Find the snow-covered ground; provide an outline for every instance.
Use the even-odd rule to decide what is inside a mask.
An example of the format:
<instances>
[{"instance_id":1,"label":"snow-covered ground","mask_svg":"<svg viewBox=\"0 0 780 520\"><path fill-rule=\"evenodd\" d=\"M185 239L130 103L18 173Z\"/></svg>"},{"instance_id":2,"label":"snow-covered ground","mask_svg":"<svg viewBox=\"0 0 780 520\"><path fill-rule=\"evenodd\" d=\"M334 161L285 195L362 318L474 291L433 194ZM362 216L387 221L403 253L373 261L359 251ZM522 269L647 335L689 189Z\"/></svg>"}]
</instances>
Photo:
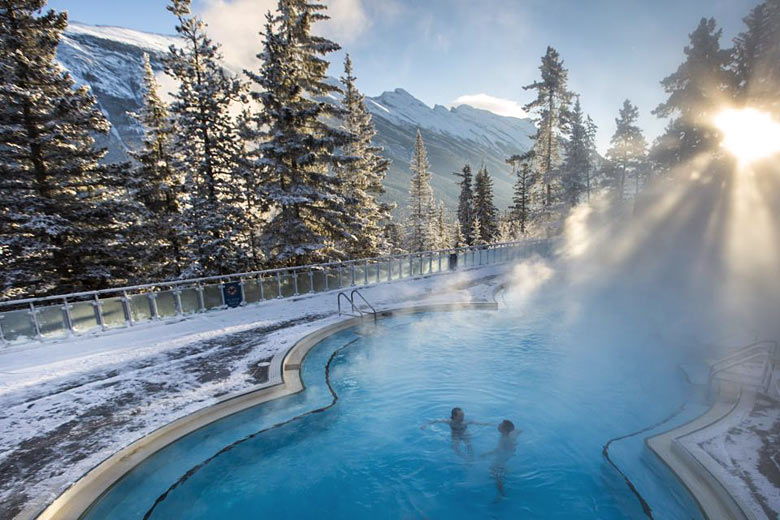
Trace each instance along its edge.
<instances>
[{"instance_id":1,"label":"snow-covered ground","mask_svg":"<svg viewBox=\"0 0 780 520\"><path fill-rule=\"evenodd\" d=\"M729 491L759 519L775 520L780 517L780 401L762 394L751 395L749 399L743 399L737 409L722 420L702 431L685 439L684 444L688 451L705 463L707 467Z\"/></svg>"},{"instance_id":2,"label":"snow-covered ground","mask_svg":"<svg viewBox=\"0 0 780 520\"><path fill-rule=\"evenodd\" d=\"M215 403L219 398L277 381L280 374L268 374L268 360L283 355L297 340L316 329L345 318L337 316L336 293L326 293L292 299L274 301L167 322L151 323L102 335L76 338L63 342L21 346L0 350L0 518L32 518L78 478L118 450L173 420ZM369 287L361 291L378 310L422 303L489 301L507 266L493 266L479 269Z\"/></svg>"}]
</instances>

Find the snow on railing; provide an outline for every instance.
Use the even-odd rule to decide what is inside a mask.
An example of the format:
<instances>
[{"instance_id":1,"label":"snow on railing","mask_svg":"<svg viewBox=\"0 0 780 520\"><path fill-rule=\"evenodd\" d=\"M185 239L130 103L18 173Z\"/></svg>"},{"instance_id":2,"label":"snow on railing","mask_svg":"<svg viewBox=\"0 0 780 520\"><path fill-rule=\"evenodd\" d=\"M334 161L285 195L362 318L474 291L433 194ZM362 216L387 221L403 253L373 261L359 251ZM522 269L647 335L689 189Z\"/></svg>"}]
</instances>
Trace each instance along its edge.
<instances>
[{"instance_id":1,"label":"snow on railing","mask_svg":"<svg viewBox=\"0 0 780 520\"><path fill-rule=\"evenodd\" d=\"M173 319L214 310L238 307L270 300L396 281L421 276L427 276L485 265L508 262L534 253L546 254L551 246L547 240L526 240L524 241L387 256L382 257L179 280L44 297L4 301L0 302L0 345L20 344L33 341L55 340L87 333L95 333L157 320Z\"/></svg>"}]
</instances>

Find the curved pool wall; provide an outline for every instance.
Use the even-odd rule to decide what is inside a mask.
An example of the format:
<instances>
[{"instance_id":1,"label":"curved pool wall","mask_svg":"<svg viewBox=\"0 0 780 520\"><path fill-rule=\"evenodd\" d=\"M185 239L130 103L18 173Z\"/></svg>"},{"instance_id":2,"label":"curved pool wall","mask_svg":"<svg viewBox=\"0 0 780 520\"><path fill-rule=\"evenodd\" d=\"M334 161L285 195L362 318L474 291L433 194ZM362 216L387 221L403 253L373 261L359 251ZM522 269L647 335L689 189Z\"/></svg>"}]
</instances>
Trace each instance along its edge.
<instances>
[{"instance_id":1,"label":"curved pool wall","mask_svg":"<svg viewBox=\"0 0 780 520\"><path fill-rule=\"evenodd\" d=\"M658 421L690 398L690 390L672 362L661 365L630 356L607 360L612 372L575 371L579 356L557 346L559 338L539 332L548 324L534 320L521 324L505 313L477 313L476 319L462 320L460 313L408 316L381 321L377 330L352 328L323 339L307 354L301 373L307 390L238 413L201 428L161 450L130 471L93 505L84 518L198 518L264 516L317 519L326 510L334 517L421 518L523 517L528 518L642 518L641 506L619 475L602 460L601 447L608 438L635 431ZM428 418L447 415L453 403L461 405L474 417L494 423L507 415L525 430L507 476L508 498L496 504L486 461L466 463L451 452L447 432L438 426L422 433L418 425ZM643 445L650 432L611 444L610 455L641 492L658 519L700 518L697 507L664 466ZM337 406L306 416L260 434L255 433L329 404L334 399L324 377L330 359L332 390L340 397ZM495 432L488 427L473 432L476 452L488 451L495 443ZM701 408L691 403L661 428L666 430L701 413ZM489 350L500 350L495 360Z\"/></svg>"}]
</instances>

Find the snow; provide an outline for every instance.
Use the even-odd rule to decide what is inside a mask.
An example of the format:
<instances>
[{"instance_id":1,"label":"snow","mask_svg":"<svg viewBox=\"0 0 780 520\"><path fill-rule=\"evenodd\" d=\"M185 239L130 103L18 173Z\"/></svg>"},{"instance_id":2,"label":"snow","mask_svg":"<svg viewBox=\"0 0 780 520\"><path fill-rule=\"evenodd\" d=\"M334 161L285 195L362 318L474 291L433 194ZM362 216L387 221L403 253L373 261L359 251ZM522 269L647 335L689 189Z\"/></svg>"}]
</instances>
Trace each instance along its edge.
<instances>
[{"instance_id":1,"label":"snow","mask_svg":"<svg viewBox=\"0 0 780 520\"><path fill-rule=\"evenodd\" d=\"M765 395L748 393L741 399L737 408L723 419L700 431L685 437L681 441L685 448L704 464L741 504L750 509L755 518L769 520L777 517L780 512L780 467L776 447L780 441L780 402Z\"/></svg>"},{"instance_id":2,"label":"snow","mask_svg":"<svg viewBox=\"0 0 780 520\"><path fill-rule=\"evenodd\" d=\"M448 109L440 105L431 108L405 90L398 88L393 91L384 92L378 97L368 98L367 108L375 117L384 119L396 124L405 124L466 141L472 141L490 147L495 147L505 145L531 147L531 136L535 134L536 129L530 120L502 116L466 105Z\"/></svg>"},{"instance_id":3,"label":"snow","mask_svg":"<svg viewBox=\"0 0 780 520\"><path fill-rule=\"evenodd\" d=\"M336 314L335 292L284 300L268 301L238 309L219 311L173 321L150 323L97 336L77 337L60 343L4 349L0 354L0 432L0 518L33 517L78 478L107 457L154 430L178 418L215 403L220 397L280 382L280 373L266 374L268 361L281 358L299 339L318 328L346 319ZM506 266L496 266L369 287L360 290L378 310L416 304L489 300Z\"/></svg>"},{"instance_id":4,"label":"snow","mask_svg":"<svg viewBox=\"0 0 780 520\"><path fill-rule=\"evenodd\" d=\"M72 36L85 35L131 46L138 47L149 51L161 53L168 51L170 45L177 45L180 40L176 35L164 35L145 32L119 27L109 26L94 26L71 21L65 31L65 36Z\"/></svg>"}]
</instances>

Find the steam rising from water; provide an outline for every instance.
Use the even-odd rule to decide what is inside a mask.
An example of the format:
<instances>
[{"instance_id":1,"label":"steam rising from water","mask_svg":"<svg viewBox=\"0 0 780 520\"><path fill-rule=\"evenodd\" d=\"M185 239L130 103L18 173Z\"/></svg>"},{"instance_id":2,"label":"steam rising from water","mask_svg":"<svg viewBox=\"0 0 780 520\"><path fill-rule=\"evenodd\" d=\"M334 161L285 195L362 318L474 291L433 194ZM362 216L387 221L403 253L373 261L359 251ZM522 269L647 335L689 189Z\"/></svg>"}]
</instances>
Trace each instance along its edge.
<instances>
[{"instance_id":1,"label":"steam rising from water","mask_svg":"<svg viewBox=\"0 0 780 520\"><path fill-rule=\"evenodd\" d=\"M780 335L780 256L778 252L778 213L780 206L780 176L772 161L736 166L730 159L702 157L647 187L635 204L629 201L621 207L602 200L575 208L567 219L557 258L543 268L537 259L516 267L514 277L516 298L522 298L525 309L545 301L564 310L570 331L598 344L615 340L618 333L622 340L656 337L657 348L713 344L719 347L734 347L756 339L777 339Z\"/></svg>"}]
</instances>

